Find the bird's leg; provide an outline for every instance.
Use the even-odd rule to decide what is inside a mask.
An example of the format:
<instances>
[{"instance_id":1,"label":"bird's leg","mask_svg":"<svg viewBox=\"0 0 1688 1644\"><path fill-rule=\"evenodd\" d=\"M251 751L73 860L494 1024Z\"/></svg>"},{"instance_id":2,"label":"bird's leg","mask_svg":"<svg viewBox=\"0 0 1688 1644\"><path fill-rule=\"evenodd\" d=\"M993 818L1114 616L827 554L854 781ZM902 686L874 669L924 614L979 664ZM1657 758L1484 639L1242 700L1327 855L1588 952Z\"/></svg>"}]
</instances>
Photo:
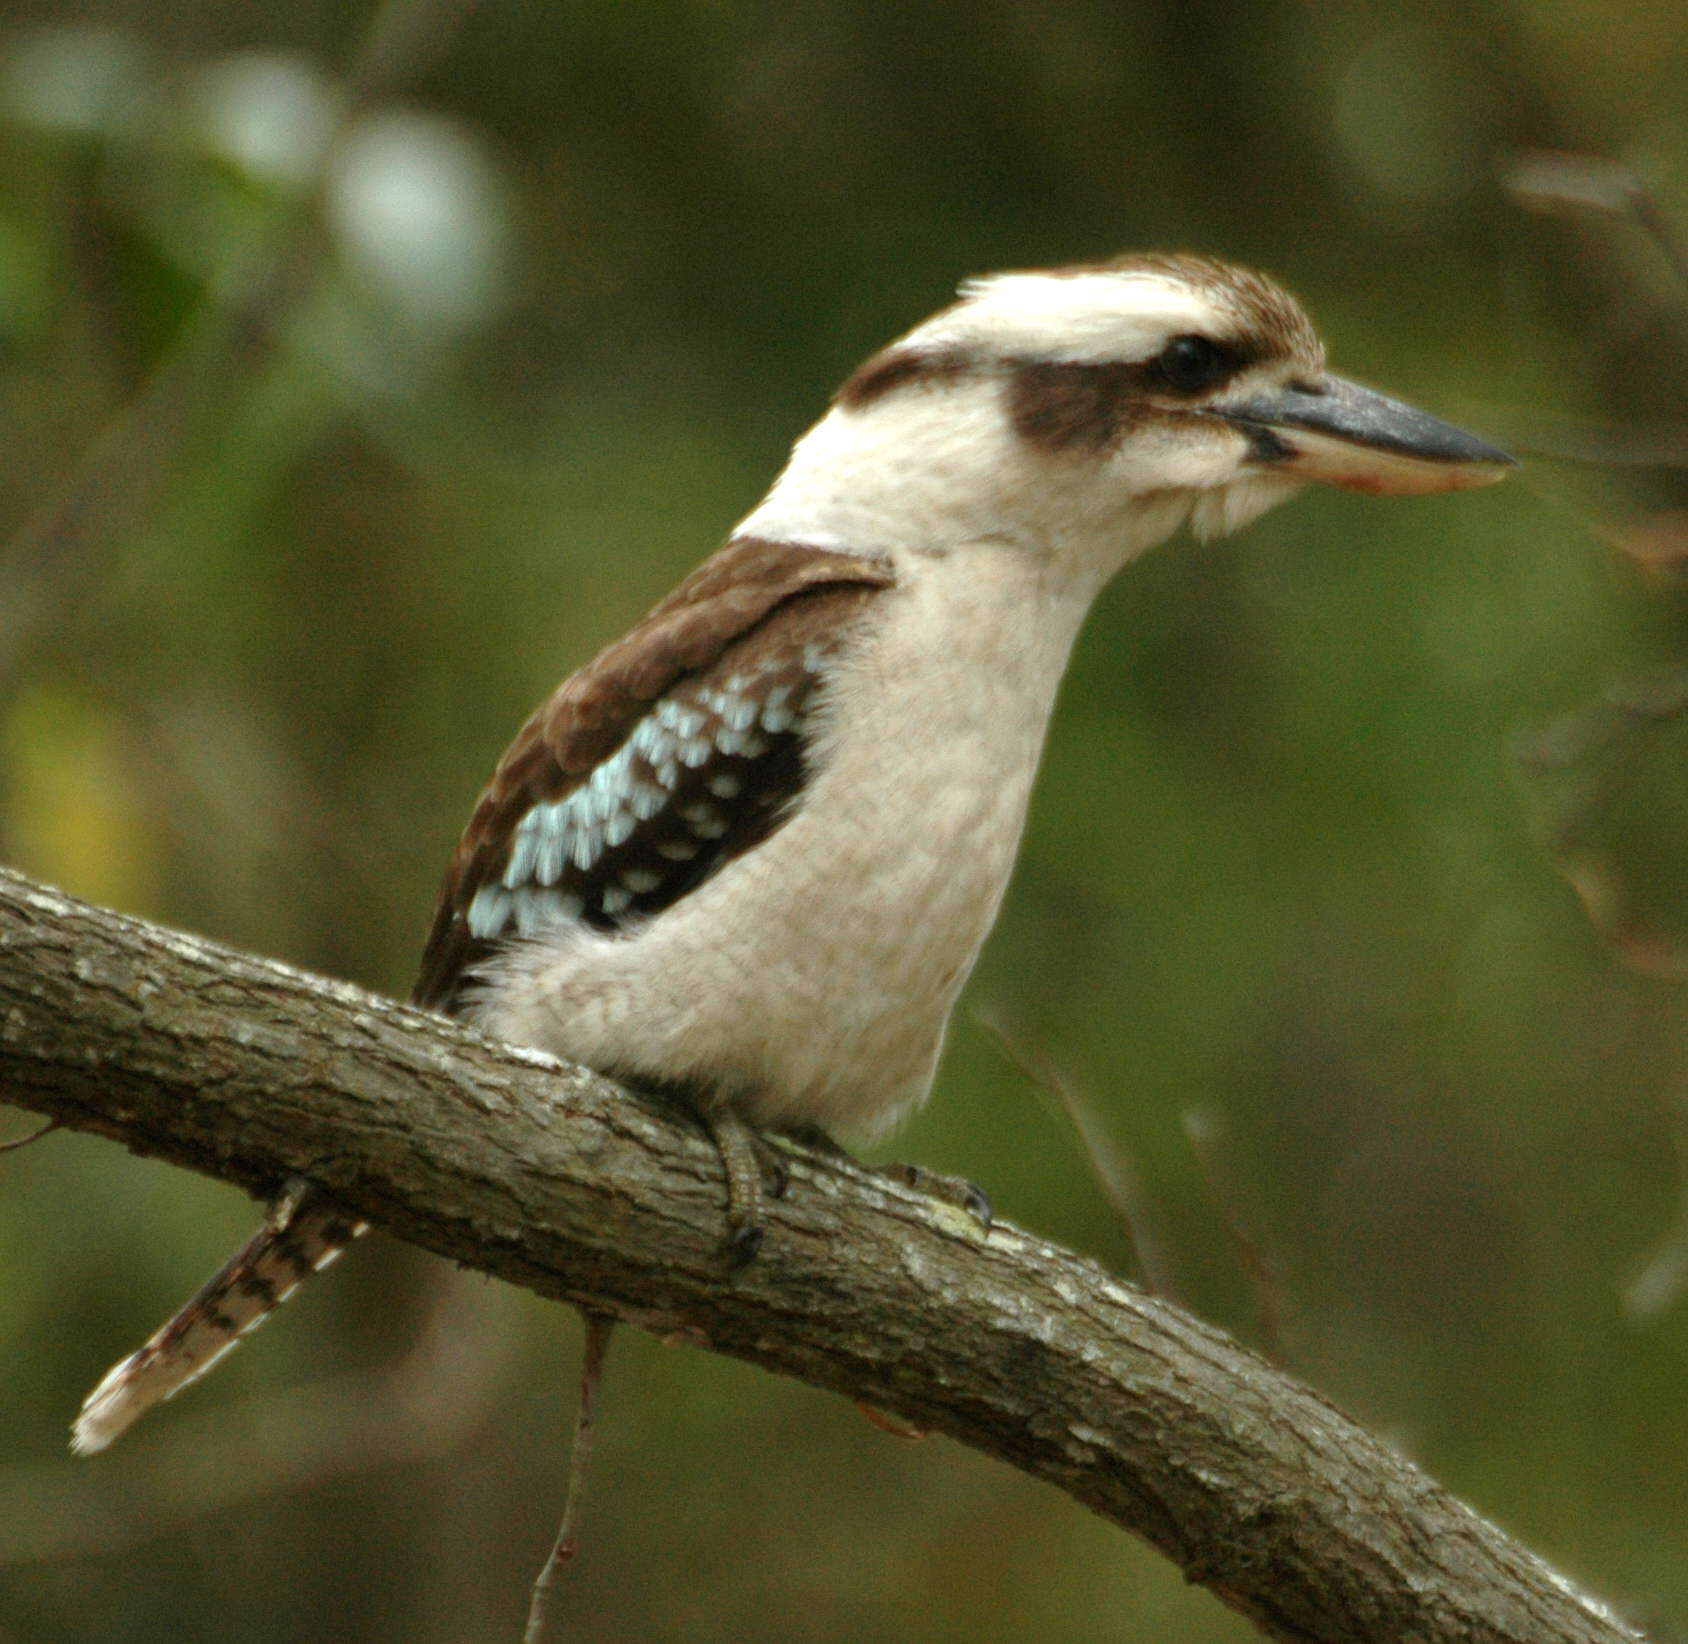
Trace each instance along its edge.
<instances>
[{"instance_id":1,"label":"bird's leg","mask_svg":"<svg viewBox=\"0 0 1688 1644\"><path fill-rule=\"evenodd\" d=\"M702 1106L698 1112L721 1158L727 1181L728 1253L734 1267L745 1265L756 1256L765 1235L765 1195L782 1198L789 1181L787 1169L770 1144L730 1108Z\"/></svg>"},{"instance_id":2,"label":"bird's leg","mask_svg":"<svg viewBox=\"0 0 1688 1644\"><path fill-rule=\"evenodd\" d=\"M753 1261L763 1243L766 1227L765 1202L768 1197L784 1197L790 1175L776 1143L755 1129L730 1108L701 1102L693 1104L721 1159L727 1182L728 1256L736 1268ZM964 1211L986 1231L992 1225L993 1211L987 1194L966 1178L941 1174L914 1164L863 1165L818 1124L802 1124L781 1130L780 1137L822 1158L837 1160L885 1177L928 1198Z\"/></svg>"},{"instance_id":3,"label":"bird's leg","mask_svg":"<svg viewBox=\"0 0 1688 1644\"><path fill-rule=\"evenodd\" d=\"M724 1244L732 1267L742 1267L754 1258L762 1245L766 1229L765 1200L784 1197L789 1184L789 1171L777 1148L714 1093L682 1085L643 1080L628 1080L629 1085L660 1104L695 1119L707 1133L719 1157L726 1179L728 1233Z\"/></svg>"}]
</instances>

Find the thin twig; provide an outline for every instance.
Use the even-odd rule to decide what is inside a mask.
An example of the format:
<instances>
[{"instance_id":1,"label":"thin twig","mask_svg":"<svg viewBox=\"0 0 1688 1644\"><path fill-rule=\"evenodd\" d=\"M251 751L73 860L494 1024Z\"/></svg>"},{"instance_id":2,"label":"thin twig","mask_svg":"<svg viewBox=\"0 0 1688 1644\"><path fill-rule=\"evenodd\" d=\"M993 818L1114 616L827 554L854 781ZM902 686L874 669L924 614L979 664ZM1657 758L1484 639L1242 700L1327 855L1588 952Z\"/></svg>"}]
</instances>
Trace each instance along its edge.
<instances>
[{"instance_id":1,"label":"thin twig","mask_svg":"<svg viewBox=\"0 0 1688 1644\"><path fill-rule=\"evenodd\" d=\"M1211 1201L1217 1210L1255 1301L1256 1327L1261 1350L1276 1362L1285 1362L1283 1332L1284 1288L1280 1270L1243 1212L1241 1196L1220 1159L1217 1142L1224 1125L1215 1109L1204 1107L1185 1110L1181 1123Z\"/></svg>"},{"instance_id":2,"label":"thin twig","mask_svg":"<svg viewBox=\"0 0 1688 1644\"><path fill-rule=\"evenodd\" d=\"M47 1120L42 1126L26 1135L0 1144L0 1154L20 1150L42 1139L49 1134L61 1128L61 1121L55 1118Z\"/></svg>"},{"instance_id":3,"label":"thin twig","mask_svg":"<svg viewBox=\"0 0 1688 1644\"><path fill-rule=\"evenodd\" d=\"M585 1328L579 1394L572 1440L563 1514L554 1544L533 1586L523 1644L543 1644L547 1628L550 1602L558 1574L574 1557L578 1549L578 1528L590 1458L602 1372L615 1321L609 1315L582 1309Z\"/></svg>"},{"instance_id":4,"label":"thin twig","mask_svg":"<svg viewBox=\"0 0 1688 1644\"><path fill-rule=\"evenodd\" d=\"M1095 1181L1123 1229L1145 1288L1153 1294L1175 1300L1180 1299L1175 1266L1155 1227L1134 1164L1098 1119L1091 1105L1078 1096L1069 1082L1044 1060L1023 1049L995 1017L980 1011L975 1018L1012 1066L1039 1092L1053 1101L1070 1123Z\"/></svg>"}]
</instances>

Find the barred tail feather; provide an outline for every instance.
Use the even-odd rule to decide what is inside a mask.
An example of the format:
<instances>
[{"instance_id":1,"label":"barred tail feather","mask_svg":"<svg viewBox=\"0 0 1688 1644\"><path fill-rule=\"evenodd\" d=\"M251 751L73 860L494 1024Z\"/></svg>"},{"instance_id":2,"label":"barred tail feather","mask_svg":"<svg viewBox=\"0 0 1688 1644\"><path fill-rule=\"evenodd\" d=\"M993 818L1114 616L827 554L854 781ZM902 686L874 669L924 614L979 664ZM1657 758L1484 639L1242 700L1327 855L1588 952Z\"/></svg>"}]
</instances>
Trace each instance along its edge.
<instances>
[{"instance_id":1,"label":"barred tail feather","mask_svg":"<svg viewBox=\"0 0 1688 1644\"><path fill-rule=\"evenodd\" d=\"M368 1226L319 1201L310 1191L271 1219L142 1347L114 1367L87 1398L73 1428L71 1448L85 1456L103 1450L145 1412L199 1378L282 1303L305 1278L329 1265Z\"/></svg>"}]
</instances>

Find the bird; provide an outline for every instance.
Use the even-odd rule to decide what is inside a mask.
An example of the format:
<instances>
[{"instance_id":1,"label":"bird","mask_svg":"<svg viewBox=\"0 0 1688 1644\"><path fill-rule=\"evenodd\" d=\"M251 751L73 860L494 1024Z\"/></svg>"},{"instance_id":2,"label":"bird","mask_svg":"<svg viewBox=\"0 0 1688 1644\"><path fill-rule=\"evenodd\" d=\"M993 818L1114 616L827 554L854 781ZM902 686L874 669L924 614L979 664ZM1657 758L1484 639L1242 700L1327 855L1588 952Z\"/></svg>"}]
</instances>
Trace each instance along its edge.
<instances>
[{"instance_id":1,"label":"bird","mask_svg":"<svg viewBox=\"0 0 1688 1644\"><path fill-rule=\"evenodd\" d=\"M1233 533L1311 482L1371 494L1416 495L1490 484L1515 463L1478 437L1327 370L1325 348L1301 304L1268 275L1196 254L1130 253L1107 260L993 274L962 283L955 300L856 368L727 541L630 630L562 683L522 727L481 794L446 873L412 999L419 1005L691 1106L714 1137L724 1165L728 1241L742 1259L761 1236L762 1134L877 1136L922 1102L932 1087L948 1020L1009 884L1049 718L1074 641L1097 594L1125 566L1187 525L1198 541ZM305 1183L289 1183L256 1235L175 1317L91 1393L73 1430L78 1452L100 1451L145 1410L195 1379L364 1228Z\"/></svg>"}]
</instances>

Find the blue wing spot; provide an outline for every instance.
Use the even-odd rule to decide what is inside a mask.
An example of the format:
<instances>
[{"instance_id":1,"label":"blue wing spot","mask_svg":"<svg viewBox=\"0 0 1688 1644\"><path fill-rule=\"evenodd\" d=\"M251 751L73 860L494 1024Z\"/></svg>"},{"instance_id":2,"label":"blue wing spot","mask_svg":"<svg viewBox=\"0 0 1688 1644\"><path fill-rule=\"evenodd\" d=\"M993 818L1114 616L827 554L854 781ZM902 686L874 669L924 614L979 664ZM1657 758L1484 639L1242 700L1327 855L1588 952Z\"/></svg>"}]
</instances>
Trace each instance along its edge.
<instances>
[{"instance_id":1,"label":"blue wing spot","mask_svg":"<svg viewBox=\"0 0 1688 1644\"><path fill-rule=\"evenodd\" d=\"M489 940L507 933L512 921L518 934L527 935L548 927L578 919L584 911L584 901L578 896L545 887L528 886L513 891L499 883L481 887L470 903L465 916L470 935Z\"/></svg>"},{"instance_id":2,"label":"blue wing spot","mask_svg":"<svg viewBox=\"0 0 1688 1644\"><path fill-rule=\"evenodd\" d=\"M771 734L779 734L790 729L796 720L796 713L789 703L792 688L788 685L779 685L769 692L762 705L760 718L763 728Z\"/></svg>"},{"instance_id":3,"label":"blue wing spot","mask_svg":"<svg viewBox=\"0 0 1688 1644\"><path fill-rule=\"evenodd\" d=\"M515 826L503 875L475 891L463 913L470 936L485 941L536 933L573 921L613 930L631 913L654 912L698 884L735 845L717 846L732 835L739 850L777 825L802 771L803 751L789 734L801 729L833 646L814 641L802 651L803 677L793 677L791 653L743 668L721 683L694 682L650 706L622 744L567 797L533 804Z\"/></svg>"},{"instance_id":4,"label":"blue wing spot","mask_svg":"<svg viewBox=\"0 0 1688 1644\"><path fill-rule=\"evenodd\" d=\"M596 828L578 827L571 832L571 859L574 866L582 871L589 870L602 851L601 833Z\"/></svg>"},{"instance_id":5,"label":"blue wing spot","mask_svg":"<svg viewBox=\"0 0 1688 1644\"><path fill-rule=\"evenodd\" d=\"M510 917L513 905L513 893L501 884L488 884L476 892L467 909L465 919L470 934L478 938L492 938L501 933Z\"/></svg>"}]
</instances>

